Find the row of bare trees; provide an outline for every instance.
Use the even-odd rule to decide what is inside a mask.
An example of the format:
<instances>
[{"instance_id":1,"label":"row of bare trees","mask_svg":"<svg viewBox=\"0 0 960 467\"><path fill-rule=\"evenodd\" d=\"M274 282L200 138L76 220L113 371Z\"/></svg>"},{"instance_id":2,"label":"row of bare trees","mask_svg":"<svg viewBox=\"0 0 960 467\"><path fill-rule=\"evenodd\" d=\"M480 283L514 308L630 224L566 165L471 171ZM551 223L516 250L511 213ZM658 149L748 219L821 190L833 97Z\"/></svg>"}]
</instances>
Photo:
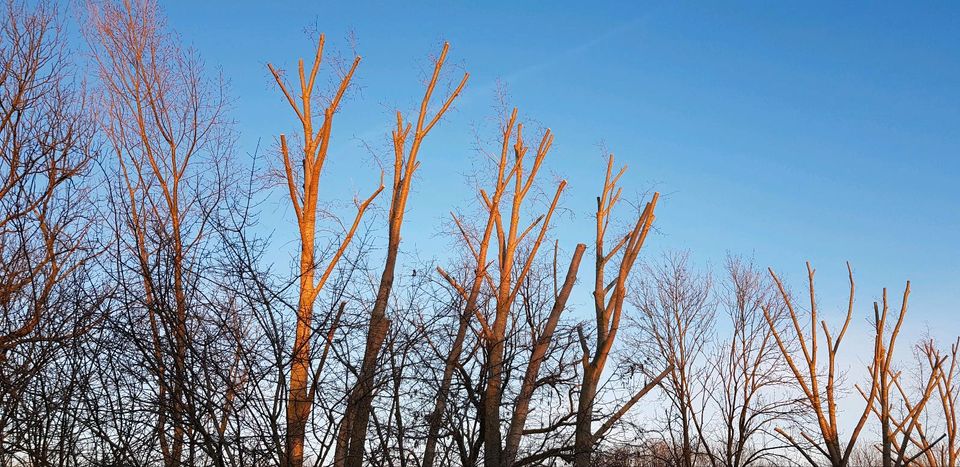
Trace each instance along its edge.
<instances>
[{"instance_id":1,"label":"row of bare trees","mask_svg":"<svg viewBox=\"0 0 960 467\"><path fill-rule=\"evenodd\" d=\"M66 12L53 3L4 0L0 47L0 465L427 466L607 466L956 465L960 454L956 415L959 341L946 350L928 339L913 347L913 364L897 343L906 318L909 282L899 307L884 297L862 318L855 305L852 269L848 310L839 330L821 321L811 268L806 294L794 294L773 271L762 271L751 261L731 256L717 278L682 253L642 258L660 196L656 193L633 209L623 187L626 170L609 157L600 168L594 239L559 239L567 181L546 179L554 133L526 128L517 109L504 113L493 144L481 151L473 205L453 208L446 235L449 251L421 258L405 253L401 235L425 145L466 89L469 74L450 78L447 44L436 54L413 113L397 111L388 136L393 158L371 190L344 207L329 196L329 158L348 157L335 142L334 119L349 99L362 60L330 60L321 34L311 61L299 60L291 73L269 64L267 70L293 114L290 136L280 134L268 157L239 158L224 78L210 73L196 51L183 46L152 0L91 0L79 6L80 43L71 42ZM848 331L867 319L871 348L840 347ZM267 231L295 232L297 251L288 253ZM580 277L587 253L593 256L592 291ZM269 212L281 192L290 216ZM865 359L864 378L857 377L855 356Z\"/></svg>"}]
</instances>

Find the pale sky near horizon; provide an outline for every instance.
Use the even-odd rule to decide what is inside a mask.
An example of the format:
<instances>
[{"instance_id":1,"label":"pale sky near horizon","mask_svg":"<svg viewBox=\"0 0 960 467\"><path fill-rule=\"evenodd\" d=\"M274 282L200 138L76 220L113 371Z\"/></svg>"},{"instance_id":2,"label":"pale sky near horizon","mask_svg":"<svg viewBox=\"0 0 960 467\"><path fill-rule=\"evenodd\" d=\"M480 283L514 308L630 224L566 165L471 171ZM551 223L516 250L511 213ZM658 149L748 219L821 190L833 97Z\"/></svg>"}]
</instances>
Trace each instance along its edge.
<instances>
[{"instance_id":1,"label":"pale sky near horizon","mask_svg":"<svg viewBox=\"0 0 960 467\"><path fill-rule=\"evenodd\" d=\"M293 117L265 69L267 61L291 69L297 57L313 57L312 30L326 32L330 51L349 56L352 44L363 58L357 75L358 91L347 101L335 125L335 145L323 192L346 199L376 186L378 169L360 140L384 150L394 108L411 111L422 94L422 79L444 39L451 43L449 78L469 70L471 79L454 112L437 127L427 141L405 231L405 249L428 258L450 243L440 236L448 211L469 206L473 193L466 178L477 158L475 133L490 140L495 126L497 82L506 87L509 104L518 106L532 128L551 127L557 138L547 164L548 175L569 180L568 213L558 221L557 236L568 251L577 242L591 243L593 202L602 179L605 150L630 167L624 182L633 200L652 188L664 193L647 256L667 249L689 249L697 264L720 266L726 253L752 255L758 264L774 268L802 288L806 259L814 263L826 313L844 310L845 260L852 262L857 278L860 328L884 285L898 301L905 280L912 280L911 327L915 336L927 329L942 340L960 334L960 209L960 3L811 3L549 2L163 2L171 26L229 81L240 151L250 154L260 140L262 157L268 157L277 133L294 131ZM292 215L281 198L265 221L281 227ZM290 236L278 227L277 238Z\"/></svg>"}]
</instances>

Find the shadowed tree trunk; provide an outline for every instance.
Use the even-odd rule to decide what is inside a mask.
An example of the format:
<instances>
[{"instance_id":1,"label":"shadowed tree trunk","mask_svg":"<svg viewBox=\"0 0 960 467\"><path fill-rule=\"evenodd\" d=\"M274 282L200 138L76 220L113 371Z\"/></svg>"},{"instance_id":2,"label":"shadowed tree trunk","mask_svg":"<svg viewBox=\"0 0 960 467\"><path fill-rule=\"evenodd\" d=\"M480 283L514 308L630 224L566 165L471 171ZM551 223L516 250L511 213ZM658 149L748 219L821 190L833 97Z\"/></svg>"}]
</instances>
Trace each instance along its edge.
<instances>
[{"instance_id":1,"label":"shadowed tree trunk","mask_svg":"<svg viewBox=\"0 0 960 467\"><path fill-rule=\"evenodd\" d=\"M230 142L230 134L223 130L224 95L220 82L206 80L198 56L183 49L164 28L155 3L148 0L124 2L90 2L87 32L102 88L99 116L106 144L118 161L118 208L126 211L121 214L126 220L125 231L116 232L121 244L131 241L129 249L133 269L138 269L142 295L130 299L144 304L153 349L144 348L152 362L158 393L156 430L164 463L170 466L192 461L195 451L194 439L200 423L195 420L198 388L191 385L190 352L195 348L194 328L199 319L191 305L197 294L195 263L199 251L204 248L213 207L225 195L220 170L212 170L209 179L201 168L216 168Z\"/></svg>"},{"instance_id":2,"label":"shadowed tree trunk","mask_svg":"<svg viewBox=\"0 0 960 467\"><path fill-rule=\"evenodd\" d=\"M577 278L577 273L586 245L578 244L571 259L568 271L559 292L554 298L554 304L543 328L540 332L535 341L514 406L505 444L503 465L512 466L516 460L526 421L530 411L530 403L537 386L537 382L542 364L551 345L555 330Z\"/></svg>"}]
</instances>

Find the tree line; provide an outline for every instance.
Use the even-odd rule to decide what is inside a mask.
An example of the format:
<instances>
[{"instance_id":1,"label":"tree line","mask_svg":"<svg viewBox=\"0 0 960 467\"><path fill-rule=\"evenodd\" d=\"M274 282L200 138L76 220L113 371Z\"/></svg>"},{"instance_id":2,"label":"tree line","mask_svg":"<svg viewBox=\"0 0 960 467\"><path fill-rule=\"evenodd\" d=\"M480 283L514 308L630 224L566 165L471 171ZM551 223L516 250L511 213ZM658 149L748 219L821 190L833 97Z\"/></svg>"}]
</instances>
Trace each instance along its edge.
<instances>
[{"instance_id":1,"label":"tree line","mask_svg":"<svg viewBox=\"0 0 960 467\"><path fill-rule=\"evenodd\" d=\"M362 60L326 60L326 40L320 34L311 58L288 69L268 64L277 97L287 103L291 135L278 134L263 167L239 161L225 80L206 68L198 53L182 44L153 0L90 0L78 6L78 37L67 32L71 17L51 2L4 1L0 44L0 464L15 466L435 466L725 466L821 465L954 466L960 457L957 423L959 340L945 346L931 339L896 344L908 313L910 286L865 308L855 301L855 277L849 264L849 299L841 322L822 320L812 267L797 291L749 258L731 256L714 272L697 267L686 252L641 256L655 224L659 193L633 204L624 193L626 168L609 156L599 171L593 238L557 238L567 181L544 177L554 137L550 131L528 130L518 109L503 113L495 143L483 149L472 205L454 207L444 233L453 253L438 259L405 259L403 238L410 189L430 181L417 178L422 148L467 88L469 73L450 79L447 43L433 56L426 83L410 90L421 104L389 122L393 163L347 210L333 208L321 195L333 138L336 118L348 99ZM261 233L265 193L281 194L290 214L278 228L297 233L289 268L270 260L279 247ZM850 328L869 330L868 349L842 345ZM865 360L864 378L850 377L839 359ZM837 401L852 392L861 403L842 410Z\"/></svg>"}]
</instances>

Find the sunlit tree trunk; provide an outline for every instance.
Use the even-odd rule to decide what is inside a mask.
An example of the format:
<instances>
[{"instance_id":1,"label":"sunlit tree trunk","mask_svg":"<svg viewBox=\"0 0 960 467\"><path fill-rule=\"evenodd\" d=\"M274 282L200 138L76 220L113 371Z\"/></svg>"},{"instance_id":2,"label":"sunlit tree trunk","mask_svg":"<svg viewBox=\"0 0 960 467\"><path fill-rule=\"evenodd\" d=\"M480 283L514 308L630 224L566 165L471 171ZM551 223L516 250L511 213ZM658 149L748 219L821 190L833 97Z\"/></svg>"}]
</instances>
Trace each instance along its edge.
<instances>
[{"instance_id":1,"label":"sunlit tree trunk","mask_svg":"<svg viewBox=\"0 0 960 467\"><path fill-rule=\"evenodd\" d=\"M299 269L299 293L295 336L290 367L289 386L287 390L286 433L283 464L287 466L298 467L303 466L306 428L313 404L310 388L311 354L314 303L355 234L362 218L370 205L383 189L382 185L363 201L356 201L357 213L325 267L319 269L316 258L316 241L318 198L320 181L331 138L333 119L350 84L354 73L360 62L360 57L356 57L322 111L322 118L318 129L314 123L315 82L322 60L325 37L321 34L312 65L307 74L302 59L298 64L300 92L299 100L291 93L280 72L272 66L267 65L302 126L302 158L299 165L293 162L294 157L285 135L280 135L280 149L289 196L296 217L300 240Z\"/></svg>"},{"instance_id":2,"label":"sunlit tree trunk","mask_svg":"<svg viewBox=\"0 0 960 467\"><path fill-rule=\"evenodd\" d=\"M601 194L597 199L595 253L595 271L594 296L596 344L592 347L588 343L582 327L578 327L582 355L581 359L582 377L579 395L575 429L574 466L586 467L591 465L596 438L592 425L594 420L594 405L601 376L619 330L629 276L647 236L654 219L654 211L659 194L655 193L629 232L624 236L619 238L610 251L605 250L605 243L613 209L620 200L622 190L617 183L627 168L622 168L614 175L613 170L614 159L612 155L608 159L605 179ZM614 258L620 258L614 279L608 281L605 276L607 266ZM653 387L649 384L639 391L645 393ZM662 375L654 378L654 384L663 378Z\"/></svg>"}]
</instances>

